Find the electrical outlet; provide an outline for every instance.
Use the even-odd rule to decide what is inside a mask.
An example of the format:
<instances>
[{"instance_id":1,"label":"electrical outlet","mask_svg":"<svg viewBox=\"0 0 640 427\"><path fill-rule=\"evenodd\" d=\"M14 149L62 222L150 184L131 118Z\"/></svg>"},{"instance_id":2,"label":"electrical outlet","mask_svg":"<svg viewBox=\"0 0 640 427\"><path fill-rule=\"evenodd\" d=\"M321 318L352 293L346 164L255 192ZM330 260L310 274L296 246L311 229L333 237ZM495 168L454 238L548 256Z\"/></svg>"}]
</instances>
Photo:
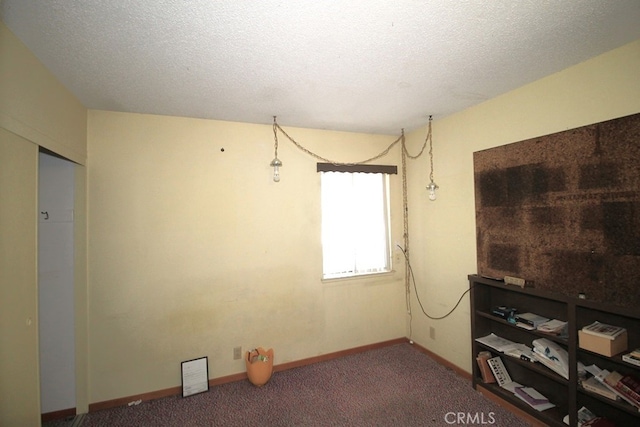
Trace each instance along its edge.
<instances>
[{"instance_id":1,"label":"electrical outlet","mask_svg":"<svg viewBox=\"0 0 640 427\"><path fill-rule=\"evenodd\" d=\"M434 340L436 339L435 334L435 329L434 327L430 327L429 331L429 335L432 340Z\"/></svg>"},{"instance_id":2,"label":"electrical outlet","mask_svg":"<svg viewBox=\"0 0 640 427\"><path fill-rule=\"evenodd\" d=\"M234 360L238 360L242 358L242 350L241 346L238 346L233 348L233 358Z\"/></svg>"}]
</instances>

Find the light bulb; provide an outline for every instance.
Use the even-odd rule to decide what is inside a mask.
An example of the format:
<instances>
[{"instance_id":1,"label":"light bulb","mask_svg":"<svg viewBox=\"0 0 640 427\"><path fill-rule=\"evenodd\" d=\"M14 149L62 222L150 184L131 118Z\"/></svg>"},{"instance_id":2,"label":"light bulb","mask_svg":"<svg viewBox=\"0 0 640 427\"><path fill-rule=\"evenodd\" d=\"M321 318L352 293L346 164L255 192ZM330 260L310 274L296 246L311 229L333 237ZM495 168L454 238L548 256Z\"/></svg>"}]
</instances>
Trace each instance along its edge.
<instances>
[{"instance_id":1,"label":"light bulb","mask_svg":"<svg viewBox=\"0 0 640 427\"><path fill-rule=\"evenodd\" d=\"M426 187L429 192L429 198L431 201L435 201L437 196L436 195L436 191L439 187L438 186L435 182L431 181L427 187Z\"/></svg>"},{"instance_id":2,"label":"light bulb","mask_svg":"<svg viewBox=\"0 0 640 427\"><path fill-rule=\"evenodd\" d=\"M280 180L280 176L279 167L283 166L282 165L282 163L276 156L272 161L270 164L274 169L273 178L274 182L279 182Z\"/></svg>"}]
</instances>

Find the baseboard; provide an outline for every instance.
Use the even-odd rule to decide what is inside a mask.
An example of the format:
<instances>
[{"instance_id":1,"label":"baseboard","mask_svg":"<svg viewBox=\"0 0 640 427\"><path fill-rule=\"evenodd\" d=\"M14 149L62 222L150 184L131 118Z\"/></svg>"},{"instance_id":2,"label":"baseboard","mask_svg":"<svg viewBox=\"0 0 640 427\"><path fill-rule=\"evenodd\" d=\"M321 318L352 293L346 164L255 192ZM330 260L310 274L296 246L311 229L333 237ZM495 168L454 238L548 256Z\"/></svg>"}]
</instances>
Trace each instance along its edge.
<instances>
[{"instance_id":1,"label":"baseboard","mask_svg":"<svg viewBox=\"0 0 640 427\"><path fill-rule=\"evenodd\" d=\"M143 401L148 401L171 396L177 395L182 393L182 389L181 386L177 386L161 390L129 396L106 401L89 404L88 408L89 412L93 412L106 409L123 406L126 406L134 402Z\"/></svg>"},{"instance_id":2,"label":"baseboard","mask_svg":"<svg viewBox=\"0 0 640 427\"><path fill-rule=\"evenodd\" d=\"M424 353L438 363L454 371L458 375L470 381L473 379L470 373L463 369L440 356L425 348L415 343L411 343L415 348L421 352Z\"/></svg>"},{"instance_id":3,"label":"baseboard","mask_svg":"<svg viewBox=\"0 0 640 427\"><path fill-rule=\"evenodd\" d=\"M274 372L279 372L347 356L403 343L411 343L416 350L425 354L441 365L452 370L458 375L472 382L472 377L470 373L422 346L413 342L407 338L399 338L391 340L357 347L286 363L274 365ZM89 412L97 411L127 405L132 402L153 400L182 394L182 388L178 386L161 390L95 403L89 405ZM503 407L536 427L544 425L530 415L491 393L484 393L480 392L495 403ZM210 387L238 381L247 380L247 374L243 372L208 380ZM46 420L60 419L70 415L75 415L75 408L72 408L73 413L58 414L65 411L58 411L54 413L43 414L43 422L45 421L44 416L57 414L55 418L51 418Z\"/></svg>"},{"instance_id":4,"label":"baseboard","mask_svg":"<svg viewBox=\"0 0 640 427\"><path fill-rule=\"evenodd\" d=\"M340 351L317 356L297 361L281 364L274 367L274 372L277 372L295 368L305 366L338 358L360 353L371 350L382 348L407 342L407 338L400 338L382 342L353 348Z\"/></svg>"},{"instance_id":5,"label":"baseboard","mask_svg":"<svg viewBox=\"0 0 640 427\"><path fill-rule=\"evenodd\" d=\"M76 408L68 408L70 409L59 410L41 414L41 422L46 422L53 421L75 416L76 414Z\"/></svg>"},{"instance_id":6,"label":"baseboard","mask_svg":"<svg viewBox=\"0 0 640 427\"><path fill-rule=\"evenodd\" d=\"M407 338L398 338L392 340L361 346L291 362L274 365L274 372L279 372L309 365L376 349L408 342ZM132 402L153 400L166 397L178 395L182 393L182 387L178 386L161 390L105 401L89 404L89 412L93 412L116 407L125 406ZM248 375L245 372L211 379L209 381L210 387L227 383L246 380Z\"/></svg>"}]
</instances>

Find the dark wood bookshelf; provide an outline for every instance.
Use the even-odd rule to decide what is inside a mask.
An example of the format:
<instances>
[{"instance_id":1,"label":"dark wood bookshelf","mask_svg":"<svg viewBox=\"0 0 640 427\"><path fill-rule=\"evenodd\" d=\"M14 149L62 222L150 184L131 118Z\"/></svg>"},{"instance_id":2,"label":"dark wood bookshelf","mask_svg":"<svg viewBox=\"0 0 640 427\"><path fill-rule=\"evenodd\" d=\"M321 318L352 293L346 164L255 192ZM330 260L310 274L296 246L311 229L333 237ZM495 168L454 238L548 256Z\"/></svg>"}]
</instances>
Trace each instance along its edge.
<instances>
[{"instance_id":1,"label":"dark wood bookshelf","mask_svg":"<svg viewBox=\"0 0 640 427\"><path fill-rule=\"evenodd\" d=\"M502 281L475 275L469 275L471 306L472 382L475 389L483 389L520 409L545 424L553 426L567 426L562 420L569 414L569 426L577 426L577 413L584 406L598 416L606 417L619 426L640 425L640 411L624 401L615 401L582 388L578 374L578 361L586 366L595 364L602 369L640 377L640 368L622 360L621 354L610 357L579 348L577 331L596 320L602 322L627 328L629 351L640 347L640 311L619 307L604 303L545 292L532 288L522 288L506 284ZM511 341L532 347L532 341L541 338L549 339L567 351L569 360L569 378L567 379L540 363L534 363L506 355L480 343L476 339L492 333ZM513 394L495 384L484 383L475 357L482 351L489 351L494 356L500 356L513 381L534 388L547 397L556 407L543 411L538 411L528 405ZM498 306L516 307L519 313L531 312L550 319L557 319L568 322L568 335L563 337L519 327L493 314L491 309Z\"/></svg>"}]
</instances>

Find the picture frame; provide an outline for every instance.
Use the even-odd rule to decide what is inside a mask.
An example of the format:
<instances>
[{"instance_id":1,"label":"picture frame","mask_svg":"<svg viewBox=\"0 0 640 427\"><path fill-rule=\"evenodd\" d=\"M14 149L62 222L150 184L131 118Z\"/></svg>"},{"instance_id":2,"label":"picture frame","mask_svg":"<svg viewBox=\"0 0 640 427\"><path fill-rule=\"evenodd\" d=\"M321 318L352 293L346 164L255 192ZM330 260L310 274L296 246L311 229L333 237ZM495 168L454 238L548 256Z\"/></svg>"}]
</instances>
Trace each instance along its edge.
<instances>
[{"instance_id":1,"label":"picture frame","mask_svg":"<svg viewBox=\"0 0 640 427\"><path fill-rule=\"evenodd\" d=\"M197 394L209 391L208 360L207 356L199 358L193 359L181 362L182 397L186 397Z\"/></svg>"}]
</instances>

